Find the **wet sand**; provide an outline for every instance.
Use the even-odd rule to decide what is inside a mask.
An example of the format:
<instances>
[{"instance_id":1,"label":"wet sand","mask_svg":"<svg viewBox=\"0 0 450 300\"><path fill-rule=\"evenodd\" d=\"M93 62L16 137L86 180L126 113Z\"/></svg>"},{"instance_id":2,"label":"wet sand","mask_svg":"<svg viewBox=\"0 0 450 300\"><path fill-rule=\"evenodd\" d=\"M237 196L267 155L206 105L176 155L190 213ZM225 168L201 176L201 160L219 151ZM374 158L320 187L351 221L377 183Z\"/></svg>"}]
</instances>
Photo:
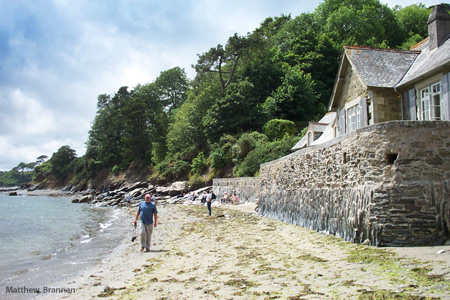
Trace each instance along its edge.
<instances>
[{"instance_id":1,"label":"wet sand","mask_svg":"<svg viewBox=\"0 0 450 300\"><path fill-rule=\"evenodd\" d=\"M150 253L140 252L139 241L131 242L132 230L122 243L98 265L67 281L53 284L54 288L73 288L76 293L48 293L39 298L47 300L52 299L226 299L378 299L385 295L397 299L450 299L450 246L399 248L376 248L345 242L341 239L289 224L263 217L254 214L254 204L234 205L213 205L213 216L208 216L206 205L174 205L158 206L158 225L154 232ZM131 227L135 211L130 209L130 224L123 224Z\"/></svg>"}]
</instances>

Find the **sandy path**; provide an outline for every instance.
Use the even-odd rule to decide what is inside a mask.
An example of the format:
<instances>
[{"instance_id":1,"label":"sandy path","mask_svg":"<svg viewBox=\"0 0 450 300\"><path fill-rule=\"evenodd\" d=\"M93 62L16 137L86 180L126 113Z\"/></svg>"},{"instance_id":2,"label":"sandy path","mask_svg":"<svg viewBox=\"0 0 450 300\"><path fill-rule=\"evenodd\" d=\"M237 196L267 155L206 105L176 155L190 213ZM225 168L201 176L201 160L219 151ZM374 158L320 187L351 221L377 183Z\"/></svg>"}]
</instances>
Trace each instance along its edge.
<instances>
[{"instance_id":1,"label":"sandy path","mask_svg":"<svg viewBox=\"0 0 450 300\"><path fill-rule=\"evenodd\" d=\"M159 225L154 231L152 252L140 253L138 242L130 243L131 236L98 266L68 282L58 283L55 287L76 288L76 294L46 294L46 299L127 299L326 299L381 299L381 295L389 295L388 299L429 299L422 296L450 299L450 246L410 248L393 248L383 249L353 244L306 229L252 214L254 207L251 203L235 206L213 206L213 216L209 217L205 206L185 205L159 206ZM440 250L446 250L441 254L436 254Z\"/></svg>"}]
</instances>

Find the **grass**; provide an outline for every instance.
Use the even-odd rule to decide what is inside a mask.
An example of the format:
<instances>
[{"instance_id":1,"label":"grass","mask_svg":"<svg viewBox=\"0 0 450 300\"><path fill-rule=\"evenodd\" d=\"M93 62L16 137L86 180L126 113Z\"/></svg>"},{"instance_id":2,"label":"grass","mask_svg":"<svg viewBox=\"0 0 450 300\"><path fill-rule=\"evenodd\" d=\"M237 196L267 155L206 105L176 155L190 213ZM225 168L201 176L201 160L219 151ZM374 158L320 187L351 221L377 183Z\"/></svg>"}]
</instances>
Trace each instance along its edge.
<instances>
[{"instance_id":1,"label":"grass","mask_svg":"<svg viewBox=\"0 0 450 300\"><path fill-rule=\"evenodd\" d=\"M382 290L370 291L362 290L361 294L358 298L358 300L437 300L441 298L419 296L406 293L399 293L386 290Z\"/></svg>"}]
</instances>

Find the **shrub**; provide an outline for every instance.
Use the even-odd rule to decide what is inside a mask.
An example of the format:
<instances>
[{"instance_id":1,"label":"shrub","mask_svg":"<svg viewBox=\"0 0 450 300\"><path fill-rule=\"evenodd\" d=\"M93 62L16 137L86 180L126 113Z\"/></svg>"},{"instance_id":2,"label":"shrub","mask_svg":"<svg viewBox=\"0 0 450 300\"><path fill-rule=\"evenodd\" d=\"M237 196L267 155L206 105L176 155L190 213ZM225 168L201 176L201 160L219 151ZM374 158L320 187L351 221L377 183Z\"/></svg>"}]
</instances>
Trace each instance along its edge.
<instances>
[{"instance_id":1,"label":"shrub","mask_svg":"<svg viewBox=\"0 0 450 300\"><path fill-rule=\"evenodd\" d=\"M205 157L203 152L199 152L199 153L196 158L193 159L191 166L191 170L192 174L201 174L207 167L207 162L206 157Z\"/></svg>"},{"instance_id":2,"label":"shrub","mask_svg":"<svg viewBox=\"0 0 450 300\"><path fill-rule=\"evenodd\" d=\"M225 151L225 150L221 148L217 148L211 152L209 157L210 159L210 167L213 168L218 169L222 168L226 166L227 162Z\"/></svg>"},{"instance_id":3,"label":"shrub","mask_svg":"<svg viewBox=\"0 0 450 300\"><path fill-rule=\"evenodd\" d=\"M114 165L112 169L112 172L114 175L118 174L119 170L119 166L118 165Z\"/></svg>"},{"instance_id":4,"label":"shrub","mask_svg":"<svg viewBox=\"0 0 450 300\"><path fill-rule=\"evenodd\" d=\"M261 143L255 149L248 153L244 160L240 164L235 166L233 170L234 175L238 177L254 176L259 173L260 164L268 162L277 159L290 153L292 148L299 139L288 135L286 135L282 140L278 140L273 142Z\"/></svg>"},{"instance_id":5,"label":"shrub","mask_svg":"<svg viewBox=\"0 0 450 300\"><path fill-rule=\"evenodd\" d=\"M271 140L282 139L286 134L291 135L295 135L296 131L295 124L294 122L288 120L278 119L272 119L263 126L263 133Z\"/></svg>"},{"instance_id":6,"label":"shrub","mask_svg":"<svg viewBox=\"0 0 450 300\"><path fill-rule=\"evenodd\" d=\"M236 142L232 149L234 161L238 163L244 159L250 151L251 151L256 148L258 143L264 143L268 141L267 136L258 132L254 132L250 133L243 133L239 139Z\"/></svg>"}]
</instances>

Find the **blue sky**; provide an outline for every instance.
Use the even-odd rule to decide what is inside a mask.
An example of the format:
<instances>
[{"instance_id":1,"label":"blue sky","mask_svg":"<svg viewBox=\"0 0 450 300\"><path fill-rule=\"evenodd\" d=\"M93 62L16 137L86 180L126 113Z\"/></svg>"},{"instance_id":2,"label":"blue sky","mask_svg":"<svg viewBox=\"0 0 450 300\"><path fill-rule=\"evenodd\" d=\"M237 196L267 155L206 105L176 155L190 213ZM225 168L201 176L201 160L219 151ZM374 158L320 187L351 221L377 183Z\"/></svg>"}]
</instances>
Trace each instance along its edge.
<instances>
[{"instance_id":1,"label":"blue sky","mask_svg":"<svg viewBox=\"0 0 450 300\"><path fill-rule=\"evenodd\" d=\"M283 14L296 16L304 12L312 12L321 1L277 0L208 1L204 0L72 0L35 0L0 0L0 170L5 171L17 166L21 162L31 162L41 155L50 156L65 144L76 150L78 156L84 155L88 133L96 111L97 96L104 93L113 94L122 86L132 87L154 81L160 72L178 66L184 68L191 79L194 75L191 65L196 63L197 55L220 43L224 44L230 36L236 33L243 35L254 30L267 17L279 16ZM391 7L397 5L406 6L417 2L397 0L383 1ZM419 1L428 6L436 4L436 1Z\"/></svg>"}]
</instances>

